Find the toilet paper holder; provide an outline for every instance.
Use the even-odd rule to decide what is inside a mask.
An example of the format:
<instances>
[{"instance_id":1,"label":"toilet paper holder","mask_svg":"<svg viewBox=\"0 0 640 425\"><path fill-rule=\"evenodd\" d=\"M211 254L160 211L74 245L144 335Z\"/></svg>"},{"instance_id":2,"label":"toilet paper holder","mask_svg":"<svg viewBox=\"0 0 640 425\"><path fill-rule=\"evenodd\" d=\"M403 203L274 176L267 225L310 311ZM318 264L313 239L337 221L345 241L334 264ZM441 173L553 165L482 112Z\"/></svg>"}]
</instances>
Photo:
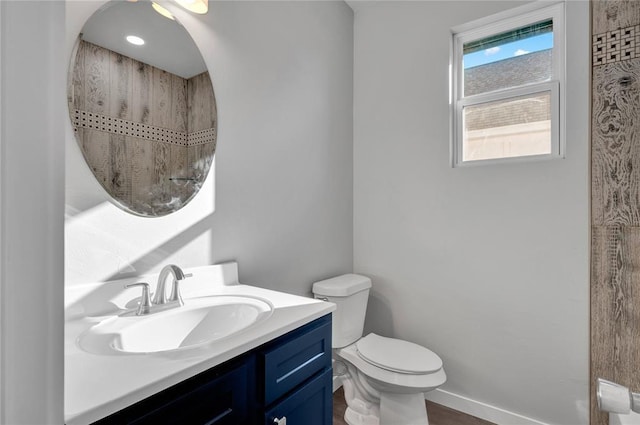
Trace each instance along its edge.
<instances>
[{"instance_id":1,"label":"toilet paper holder","mask_svg":"<svg viewBox=\"0 0 640 425\"><path fill-rule=\"evenodd\" d=\"M616 383L598 377L597 382L597 402L599 410L612 413L625 414L629 414L631 410L640 414L640 393L633 392L628 388Z\"/></svg>"}]
</instances>

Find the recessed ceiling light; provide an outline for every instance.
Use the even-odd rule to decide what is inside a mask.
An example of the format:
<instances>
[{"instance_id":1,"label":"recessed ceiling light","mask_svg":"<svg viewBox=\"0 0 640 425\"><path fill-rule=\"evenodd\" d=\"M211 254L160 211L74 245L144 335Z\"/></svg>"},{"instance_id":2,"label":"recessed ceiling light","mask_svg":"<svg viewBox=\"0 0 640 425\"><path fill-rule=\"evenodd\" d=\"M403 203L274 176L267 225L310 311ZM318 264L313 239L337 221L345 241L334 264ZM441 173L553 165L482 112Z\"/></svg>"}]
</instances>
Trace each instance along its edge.
<instances>
[{"instance_id":1,"label":"recessed ceiling light","mask_svg":"<svg viewBox=\"0 0 640 425\"><path fill-rule=\"evenodd\" d=\"M174 16L167 9L155 2L152 2L152 6L155 11L161 15L169 19L174 20L175 20Z\"/></svg>"},{"instance_id":2,"label":"recessed ceiling light","mask_svg":"<svg viewBox=\"0 0 640 425\"><path fill-rule=\"evenodd\" d=\"M141 38L137 36L131 35L127 36L126 35L126 40L130 43L136 45L144 45L145 43L145 41Z\"/></svg>"}]
</instances>

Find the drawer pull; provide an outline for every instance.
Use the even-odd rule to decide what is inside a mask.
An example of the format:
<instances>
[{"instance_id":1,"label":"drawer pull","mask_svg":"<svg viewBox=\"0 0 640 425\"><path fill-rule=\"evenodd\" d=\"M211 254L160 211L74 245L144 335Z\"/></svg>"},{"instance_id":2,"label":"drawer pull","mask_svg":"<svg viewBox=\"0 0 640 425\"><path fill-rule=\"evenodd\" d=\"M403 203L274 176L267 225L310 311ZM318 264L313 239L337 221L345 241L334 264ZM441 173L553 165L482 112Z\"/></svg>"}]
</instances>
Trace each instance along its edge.
<instances>
[{"instance_id":1,"label":"drawer pull","mask_svg":"<svg viewBox=\"0 0 640 425\"><path fill-rule=\"evenodd\" d=\"M276 379L276 383L278 383L278 384L282 381L293 375L300 370L313 362L324 355L324 352L317 354L284 375ZM287 424L282 424L285 425Z\"/></svg>"},{"instance_id":2,"label":"drawer pull","mask_svg":"<svg viewBox=\"0 0 640 425\"><path fill-rule=\"evenodd\" d=\"M276 425L286 425L286 416L281 417L283 418L277 419L279 418L274 418L273 423Z\"/></svg>"}]
</instances>

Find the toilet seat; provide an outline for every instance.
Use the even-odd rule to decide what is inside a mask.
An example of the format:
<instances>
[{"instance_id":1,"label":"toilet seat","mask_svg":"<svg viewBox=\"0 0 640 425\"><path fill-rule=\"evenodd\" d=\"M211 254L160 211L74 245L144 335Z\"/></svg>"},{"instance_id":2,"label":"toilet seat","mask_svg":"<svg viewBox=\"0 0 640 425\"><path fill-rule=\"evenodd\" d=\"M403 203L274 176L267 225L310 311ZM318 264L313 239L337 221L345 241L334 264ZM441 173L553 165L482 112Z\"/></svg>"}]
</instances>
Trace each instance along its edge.
<instances>
[{"instance_id":1,"label":"toilet seat","mask_svg":"<svg viewBox=\"0 0 640 425\"><path fill-rule=\"evenodd\" d=\"M402 340L380 336L374 333L370 333L356 342L356 348L358 356L367 362L380 368L390 371L403 374L428 374L436 372L442 368L443 363L439 356L430 350L417 344Z\"/></svg>"},{"instance_id":2,"label":"toilet seat","mask_svg":"<svg viewBox=\"0 0 640 425\"><path fill-rule=\"evenodd\" d=\"M353 365L357 370L367 376L370 380L379 390L384 387L387 392L401 393L420 392L427 392L442 385L446 380L446 376L443 367L433 373L421 374L416 374L400 373L382 368L366 360L357 353L356 342L346 347L336 349L335 353L337 357L342 359Z\"/></svg>"}]
</instances>

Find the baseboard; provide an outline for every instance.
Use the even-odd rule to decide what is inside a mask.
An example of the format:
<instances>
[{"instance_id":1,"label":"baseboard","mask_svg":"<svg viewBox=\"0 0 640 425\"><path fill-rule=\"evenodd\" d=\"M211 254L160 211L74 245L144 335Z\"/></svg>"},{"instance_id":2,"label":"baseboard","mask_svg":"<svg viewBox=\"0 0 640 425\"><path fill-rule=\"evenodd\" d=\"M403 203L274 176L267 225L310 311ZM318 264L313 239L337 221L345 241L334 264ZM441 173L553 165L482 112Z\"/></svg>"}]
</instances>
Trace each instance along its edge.
<instances>
[{"instance_id":1,"label":"baseboard","mask_svg":"<svg viewBox=\"0 0 640 425\"><path fill-rule=\"evenodd\" d=\"M430 401L499 425L550 425L550 424L533 419L484 403L440 389L435 390L425 394L425 398Z\"/></svg>"},{"instance_id":2,"label":"baseboard","mask_svg":"<svg viewBox=\"0 0 640 425\"><path fill-rule=\"evenodd\" d=\"M543 422L521 415L484 403L462 396L441 389L437 389L425 394L425 399L481 419L500 425L551 425ZM342 379L333 375L333 393L342 386Z\"/></svg>"}]
</instances>

